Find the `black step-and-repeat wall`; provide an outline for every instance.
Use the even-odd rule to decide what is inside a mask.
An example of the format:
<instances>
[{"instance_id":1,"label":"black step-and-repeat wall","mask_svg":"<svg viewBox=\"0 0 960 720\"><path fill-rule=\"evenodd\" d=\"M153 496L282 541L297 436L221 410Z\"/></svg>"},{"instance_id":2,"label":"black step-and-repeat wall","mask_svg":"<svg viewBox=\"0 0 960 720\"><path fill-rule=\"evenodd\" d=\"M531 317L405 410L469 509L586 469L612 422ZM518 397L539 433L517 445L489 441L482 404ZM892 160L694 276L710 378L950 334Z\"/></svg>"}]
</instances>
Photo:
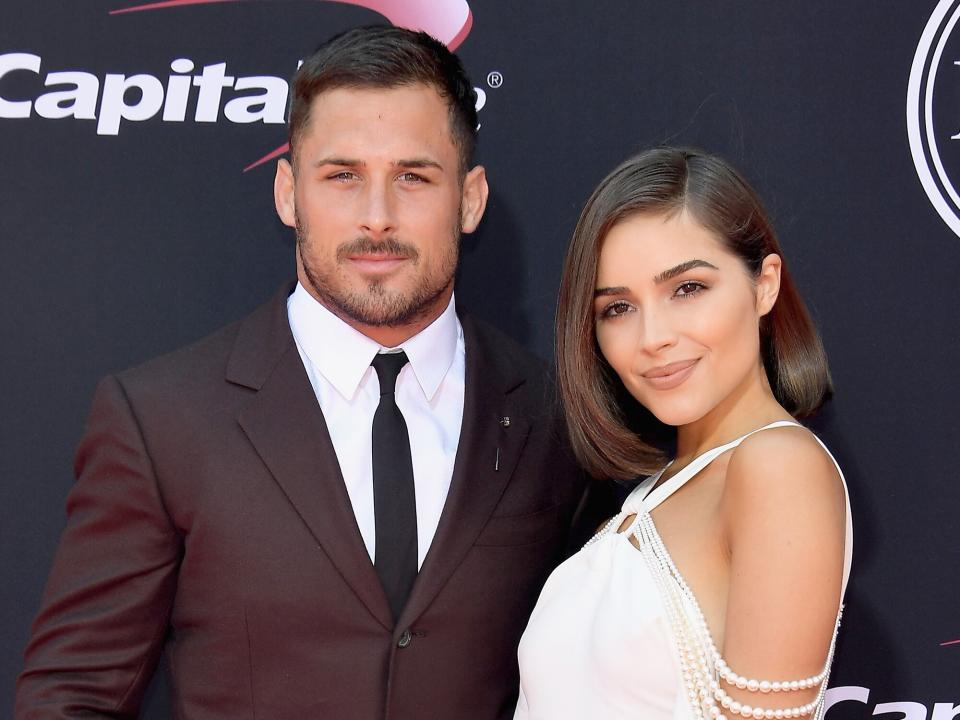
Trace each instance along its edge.
<instances>
[{"instance_id":1,"label":"black step-and-repeat wall","mask_svg":"<svg viewBox=\"0 0 960 720\"><path fill-rule=\"evenodd\" d=\"M198 338L262 303L294 270L292 236L276 217L271 196L275 159L283 146L287 81L301 58L328 35L353 25L384 21L427 29L459 50L480 92L480 161L487 166L493 196L481 230L466 240L457 296L546 358L551 353L554 307L563 250L585 197L605 173L634 150L663 142L700 145L732 159L757 186L773 214L789 261L822 330L838 393L814 424L846 469L854 507L855 562L827 717L947 720L960 716L960 425L956 376L960 350L960 98L960 2L927 0L892 3L845 0L528 2L501 0L173 0L141 4L136 0L3 0L0 6L0 256L0 706L10 708L22 651L64 517L63 500L72 483L71 459L97 378ZM154 719L168 715L161 675L143 714Z\"/></svg>"}]
</instances>

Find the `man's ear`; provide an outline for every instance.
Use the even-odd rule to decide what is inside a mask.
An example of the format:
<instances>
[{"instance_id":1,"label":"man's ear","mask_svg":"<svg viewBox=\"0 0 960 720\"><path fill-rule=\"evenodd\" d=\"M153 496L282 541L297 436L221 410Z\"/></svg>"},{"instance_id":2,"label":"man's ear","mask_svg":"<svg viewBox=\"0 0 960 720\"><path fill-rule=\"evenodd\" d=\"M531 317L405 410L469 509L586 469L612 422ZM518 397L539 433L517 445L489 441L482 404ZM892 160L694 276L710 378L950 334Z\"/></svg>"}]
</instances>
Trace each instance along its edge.
<instances>
[{"instance_id":1,"label":"man's ear","mask_svg":"<svg viewBox=\"0 0 960 720\"><path fill-rule=\"evenodd\" d=\"M756 281L757 301L757 310L759 316L767 315L773 308L779 293L782 264L782 260L779 255L772 253L765 257Z\"/></svg>"},{"instance_id":2,"label":"man's ear","mask_svg":"<svg viewBox=\"0 0 960 720\"><path fill-rule=\"evenodd\" d=\"M274 184L274 193L276 209L279 217L284 224L290 227L296 228L296 219L294 189L295 184L292 166L287 159L282 158L278 161Z\"/></svg>"},{"instance_id":3,"label":"man's ear","mask_svg":"<svg viewBox=\"0 0 960 720\"><path fill-rule=\"evenodd\" d=\"M476 166L465 175L462 190L461 213L461 225L463 233L471 233L476 229L485 211L489 191L486 176L485 169L481 166Z\"/></svg>"}]
</instances>

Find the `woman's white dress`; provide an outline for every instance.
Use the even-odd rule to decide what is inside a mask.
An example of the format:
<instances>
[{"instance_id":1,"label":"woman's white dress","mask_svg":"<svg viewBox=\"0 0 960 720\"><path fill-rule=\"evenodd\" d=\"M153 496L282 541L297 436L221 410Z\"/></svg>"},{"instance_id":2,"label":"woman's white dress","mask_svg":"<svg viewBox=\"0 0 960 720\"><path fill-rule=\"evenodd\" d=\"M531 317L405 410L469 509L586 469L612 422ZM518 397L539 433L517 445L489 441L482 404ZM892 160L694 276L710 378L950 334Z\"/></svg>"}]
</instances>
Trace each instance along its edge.
<instances>
[{"instance_id":1,"label":"woman's white dress","mask_svg":"<svg viewBox=\"0 0 960 720\"><path fill-rule=\"evenodd\" d=\"M514 720L689 720L698 717L683 686L679 651L663 596L664 581L677 584L678 580L665 573L657 573L629 539L642 523L647 534L635 533L641 543L650 542L650 532L656 533L649 513L719 455L738 446L750 433L701 455L675 475L651 491L663 471L639 484L625 501L620 514L580 551L556 568L545 584L519 645L520 695ZM852 547L852 526L848 495L846 499L846 528L841 603L850 571ZM624 519L636 512L637 518L625 533L615 532ZM691 598L684 608L690 622L696 619L696 604ZM795 424L782 420L754 431ZM812 717L820 717L819 707Z\"/></svg>"}]
</instances>

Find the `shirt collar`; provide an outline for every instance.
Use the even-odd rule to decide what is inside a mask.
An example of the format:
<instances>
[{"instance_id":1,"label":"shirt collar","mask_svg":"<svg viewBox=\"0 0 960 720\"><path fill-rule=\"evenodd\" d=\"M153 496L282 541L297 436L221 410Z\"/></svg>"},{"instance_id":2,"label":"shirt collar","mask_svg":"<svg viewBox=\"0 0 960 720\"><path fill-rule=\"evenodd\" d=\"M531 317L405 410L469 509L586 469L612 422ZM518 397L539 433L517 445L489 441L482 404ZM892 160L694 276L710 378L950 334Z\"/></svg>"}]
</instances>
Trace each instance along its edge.
<instances>
[{"instance_id":1,"label":"shirt collar","mask_svg":"<svg viewBox=\"0 0 960 720\"><path fill-rule=\"evenodd\" d=\"M374 356L383 349L381 345L353 328L312 297L299 282L287 302L290 326L296 342L315 367L334 388L348 401L353 398ZM418 383L428 401L433 399L453 361L462 329L456 316L454 300L452 295L447 307L431 324L396 348L405 351Z\"/></svg>"}]
</instances>

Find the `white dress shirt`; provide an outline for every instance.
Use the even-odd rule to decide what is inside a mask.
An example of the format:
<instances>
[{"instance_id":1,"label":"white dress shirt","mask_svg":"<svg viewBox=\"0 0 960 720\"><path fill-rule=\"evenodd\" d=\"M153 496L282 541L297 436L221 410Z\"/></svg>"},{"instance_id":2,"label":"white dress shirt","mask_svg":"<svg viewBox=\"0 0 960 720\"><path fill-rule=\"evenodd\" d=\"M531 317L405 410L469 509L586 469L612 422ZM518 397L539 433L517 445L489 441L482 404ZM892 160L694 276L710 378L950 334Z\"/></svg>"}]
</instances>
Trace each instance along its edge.
<instances>
[{"instance_id":1,"label":"white dress shirt","mask_svg":"<svg viewBox=\"0 0 960 720\"><path fill-rule=\"evenodd\" d=\"M287 304L289 323L301 357L327 425L363 541L373 562L376 548L372 460L372 422L380 397L378 376L370 364L377 352L402 349L409 359L396 381L396 402L405 419L410 440L415 489L418 539L418 569L422 564L432 541L449 489L460 434L464 402L465 346L462 328L455 313L453 297L441 315L426 328L396 348L385 348L348 325L316 300L298 283Z\"/></svg>"}]
</instances>

